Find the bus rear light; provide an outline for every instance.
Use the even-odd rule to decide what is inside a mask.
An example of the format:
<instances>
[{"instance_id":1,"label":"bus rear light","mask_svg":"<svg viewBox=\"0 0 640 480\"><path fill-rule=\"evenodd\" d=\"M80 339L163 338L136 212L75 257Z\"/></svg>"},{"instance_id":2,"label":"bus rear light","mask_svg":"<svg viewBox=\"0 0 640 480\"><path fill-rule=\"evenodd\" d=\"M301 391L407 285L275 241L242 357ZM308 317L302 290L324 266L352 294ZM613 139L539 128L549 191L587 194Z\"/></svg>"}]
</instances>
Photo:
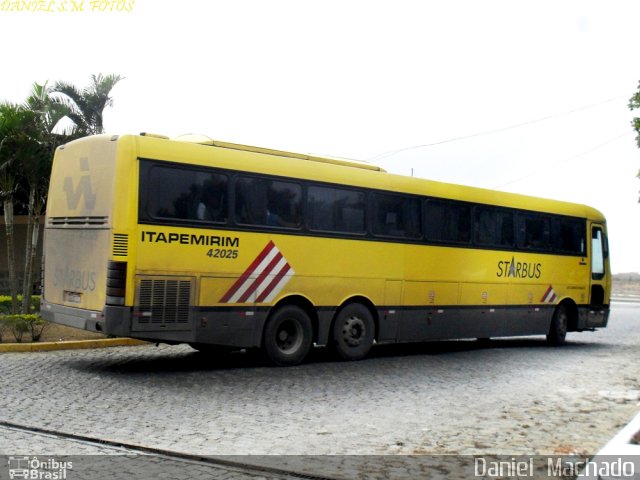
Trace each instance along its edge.
<instances>
[{"instance_id":1,"label":"bus rear light","mask_svg":"<svg viewBox=\"0 0 640 480\"><path fill-rule=\"evenodd\" d=\"M108 264L106 286L106 305L124 306L126 293L127 263L125 262L109 261Z\"/></svg>"}]
</instances>

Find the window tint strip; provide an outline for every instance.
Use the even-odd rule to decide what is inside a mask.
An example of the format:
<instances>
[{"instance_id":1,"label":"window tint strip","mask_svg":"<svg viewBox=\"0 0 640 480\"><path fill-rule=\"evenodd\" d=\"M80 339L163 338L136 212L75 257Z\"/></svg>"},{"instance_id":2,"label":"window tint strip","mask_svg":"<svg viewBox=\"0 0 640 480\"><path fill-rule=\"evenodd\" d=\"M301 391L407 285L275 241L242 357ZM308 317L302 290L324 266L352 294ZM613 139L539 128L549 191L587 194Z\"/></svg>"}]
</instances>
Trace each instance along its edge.
<instances>
[{"instance_id":1,"label":"window tint strip","mask_svg":"<svg viewBox=\"0 0 640 480\"><path fill-rule=\"evenodd\" d=\"M456 246L471 248L494 249L579 256L586 256L586 219L478 204L456 200L434 198L265 175L247 174L220 169L140 159L139 198L139 221L145 223L210 228L249 230L256 227L288 233L332 237L359 238L382 241ZM230 218L229 213L232 208L234 216Z\"/></svg>"}]
</instances>

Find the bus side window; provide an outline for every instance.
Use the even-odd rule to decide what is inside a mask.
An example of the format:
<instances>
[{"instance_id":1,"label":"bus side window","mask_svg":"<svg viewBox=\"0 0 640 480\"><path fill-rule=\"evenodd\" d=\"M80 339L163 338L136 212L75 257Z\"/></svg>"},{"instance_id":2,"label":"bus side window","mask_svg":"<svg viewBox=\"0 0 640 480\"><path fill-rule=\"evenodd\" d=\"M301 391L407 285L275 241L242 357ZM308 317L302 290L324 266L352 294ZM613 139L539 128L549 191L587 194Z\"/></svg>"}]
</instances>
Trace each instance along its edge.
<instances>
[{"instance_id":1,"label":"bus side window","mask_svg":"<svg viewBox=\"0 0 640 480\"><path fill-rule=\"evenodd\" d=\"M205 221L221 223L227 222L227 176L199 169L194 169L145 164L141 177L141 208L140 217L168 222L172 220L189 221Z\"/></svg>"},{"instance_id":2,"label":"bus side window","mask_svg":"<svg viewBox=\"0 0 640 480\"><path fill-rule=\"evenodd\" d=\"M567 218L559 217L554 220L553 225L552 243L553 247L556 252L584 256L586 256L585 246L586 226L586 222L581 219Z\"/></svg>"},{"instance_id":3,"label":"bus side window","mask_svg":"<svg viewBox=\"0 0 640 480\"><path fill-rule=\"evenodd\" d=\"M301 224L301 204L302 190L300 185L292 182L274 181L270 181L267 196L267 224L271 226L290 228L298 228Z\"/></svg>"},{"instance_id":4,"label":"bus side window","mask_svg":"<svg viewBox=\"0 0 640 480\"><path fill-rule=\"evenodd\" d=\"M471 209L469 205L443 200L427 200L425 207L425 230L427 240L439 243L459 243L468 244L471 240Z\"/></svg>"},{"instance_id":5,"label":"bus side window","mask_svg":"<svg viewBox=\"0 0 640 480\"><path fill-rule=\"evenodd\" d=\"M211 221L218 223L224 223L227 219L227 177L222 175L212 174L208 178L204 180L201 186L198 186L199 196L196 208L195 216L198 220Z\"/></svg>"},{"instance_id":6,"label":"bus side window","mask_svg":"<svg viewBox=\"0 0 640 480\"><path fill-rule=\"evenodd\" d=\"M503 247L514 247L514 217L513 213L489 207L477 207L475 210L475 242L481 245Z\"/></svg>"},{"instance_id":7,"label":"bus side window","mask_svg":"<svg viewBox=\"0 0 640 480\"><path fill-rule=\"evenodd\" d=\"M239 177L236 184L236 221L240 224L289 228L298 228L301 224L301 185L291 182L274 181L267 179L248 177Z\"/></svg>"},{"instance_id":8,"label":"bus side window","mask_svg":"<svg viewBox=\"0 0 640 480\"><path fill-rule=\"evenodd\" d=\"M308 226L311 230L319 231L361 234L365 233L365 210L364 206L365 196L364 192L337 188L316 186L312 185L307 189L308 221Z\"/></svg>"},{"instance_id":9,"label":"bus side window","mask_svg":"<svg viewBox=\"0 0 640 480\"><path fill-rule=\"evenodd\" d=\"M381 194L377 193L373 195L373 216L374 220L373 229L373 233L377 235L407 238L419 238L421 235L421 224L420 219L421 215L420 206L420 202L418 199L397 195Z\"/></svg>"},{"instance_id":10,"label":"bus side window","mask_svg":"<svg viewBox=\"0 0 640 480\"><path fill-rule=\"evenodd\" d=\"M523 249L542 250L550 250L550 221L546 216L523 214L519 216L519 231L518 246Z\"/></svg>"},{"instance_id":11,"label":"bus side window","mask_svg":"<svg viewBox=\"0 0 640 480\"><path fill-rule=\"evenodd\" d=\"M236 221L241 224L256 225L262 225L266 224L267 188L265 181L255 178L242 177L237 179L236 186Z\"/></svg>"}]
</instances>

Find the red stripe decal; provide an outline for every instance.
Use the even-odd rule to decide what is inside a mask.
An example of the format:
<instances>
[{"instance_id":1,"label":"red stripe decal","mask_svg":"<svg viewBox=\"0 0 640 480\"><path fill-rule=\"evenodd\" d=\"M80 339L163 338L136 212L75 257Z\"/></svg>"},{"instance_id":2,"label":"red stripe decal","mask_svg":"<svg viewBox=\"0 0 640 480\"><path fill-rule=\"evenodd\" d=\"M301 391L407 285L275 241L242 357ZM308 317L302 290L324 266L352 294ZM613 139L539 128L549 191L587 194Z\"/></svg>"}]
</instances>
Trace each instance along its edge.
<instances>
[{"instance_id":1,"label":"red stripe decal","mask_svg":"<svg viewBox=\"0 0 640 480\"><path fill-rule=\"evenodd\" d=\"M542 302L546 302L547 297L552 290L552 286L549 286L548 288L543 295L543 296L540 301Z\"/></svg>"},{"instance_id":2,"label":"red stripe decal","mask_svg":"<svg viewBox=\"0 0 640 480\"><path fill-rule=\"evenodd\" d=\"M543 303L554 303L557 299L558 298L556 293L553 288L551 284L544 294L540 301Z\"/></svg>"},{"instance_id":3,"label":"red stripe decal","mask_svg":"<svg viewBox=\"0 0 640 480\"><path fill-rule=\"evenodd\" d=\"M256 300L256 304L264 301L280 281L288 272L290 270L290 266L287 262L281 269L274 277L267 287L265 289Z\"/></svg>"},{"instance_id":4,"label":"red stripe decal","mask_svg":"<svg viewBox=\"0 0 640 480\"><path fill-rule=\"evenodd\" d=\"M253 272L262 261L269 253L275 246L272 240L267 245L262 251L233 285L225 294L220 300L219 303L224 303L229 301L229 300Z\"/></svg>"},{"instance_id":5,"label":"red stripe decal","mask_svg":"<svg viewBox=\"0 0 640 480\"><path fill-rule=\"evenodd\" d=\"M258 287L262 282L269 274L278 262L283 258L281 253L279 251L267 266L253 282L243 295L238 299L237 303L243 303L247 302L251 295Z\"/></svg>"}]
</instances>

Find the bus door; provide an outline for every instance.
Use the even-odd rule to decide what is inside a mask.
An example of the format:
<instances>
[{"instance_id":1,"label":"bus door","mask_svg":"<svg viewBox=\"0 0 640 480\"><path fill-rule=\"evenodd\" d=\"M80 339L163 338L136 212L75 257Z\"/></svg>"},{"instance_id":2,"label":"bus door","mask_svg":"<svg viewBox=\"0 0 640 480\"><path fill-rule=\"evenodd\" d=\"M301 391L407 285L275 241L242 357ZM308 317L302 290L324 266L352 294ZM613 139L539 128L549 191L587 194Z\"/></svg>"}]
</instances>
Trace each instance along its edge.
<instances>
[{"instance_id":1,"label":"bus door","mask_svg":"<svg viewBox=\"0 0 640 480\"><path fill-rule=\"evenodd\" d=\"M609 295L608 292L609 287L608 264L608 245L604 226L599 224L591 224L590 228L591 262L590 267L591 271L590 288L590 309L588 321L588 326L592 326L601 325L604 319L605 311L605 306L608 302Z\"/></svg>"}]
</instances>

